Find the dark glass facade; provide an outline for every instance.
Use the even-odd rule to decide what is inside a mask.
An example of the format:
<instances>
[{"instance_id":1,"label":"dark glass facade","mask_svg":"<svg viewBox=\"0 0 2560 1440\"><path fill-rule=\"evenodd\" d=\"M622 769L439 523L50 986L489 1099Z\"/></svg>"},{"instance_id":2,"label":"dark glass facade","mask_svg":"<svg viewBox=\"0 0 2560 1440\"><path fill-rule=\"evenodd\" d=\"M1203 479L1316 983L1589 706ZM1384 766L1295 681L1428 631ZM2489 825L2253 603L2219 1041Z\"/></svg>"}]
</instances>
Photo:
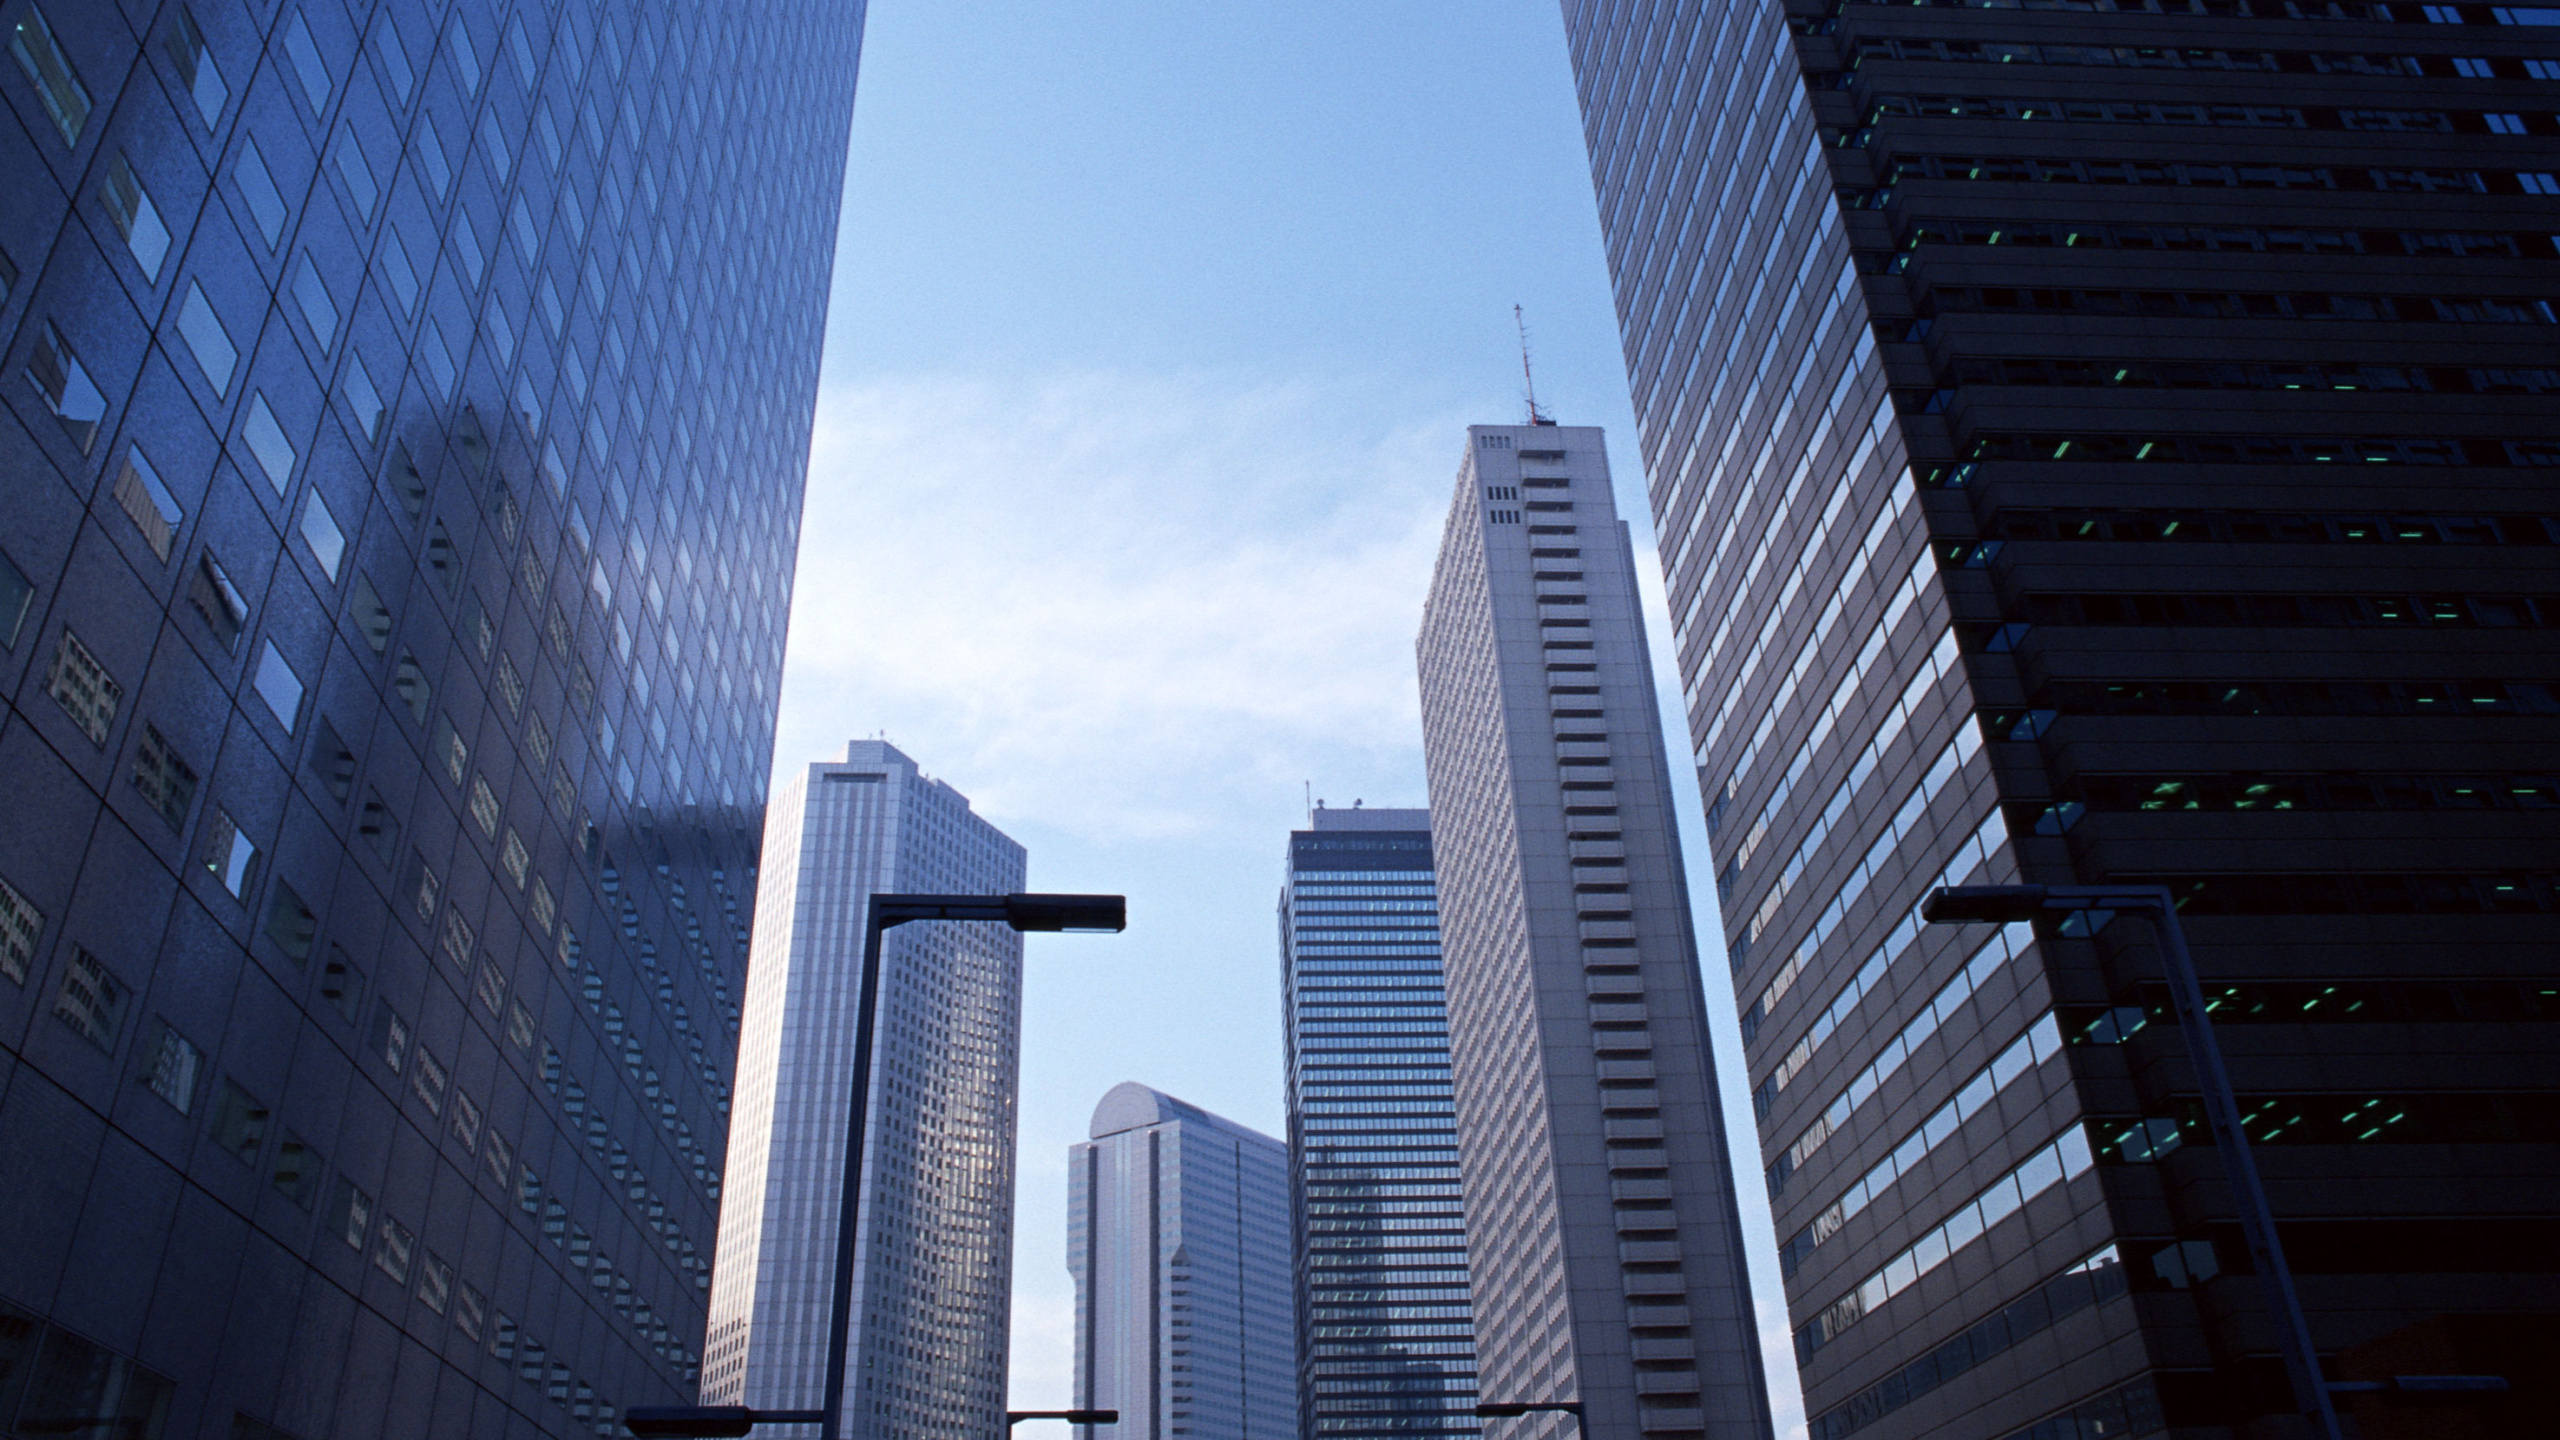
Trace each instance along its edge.
<instances>
[{"instance_id":1,"label":"dark glass facade","mask_svg":"<svg viewBox=\"0 0 2560 1440\"><path fill-rule=\"evenodd\" d=\"M622 1408L691 1398L698 1373L763 793L862 8L569 0L13 0L0 10L0 194L0 694L0 1217L0 1432L40 1433L111 1416L134 1436L491 1436L619 1433Z\"/></svg>"},{"instance_id":2,"label":"dark glass facade","mask_svg":"<svg viewBox=\"0 0 2560 1440\"><path fill-rule=\"evenodd\" d=\"M2176 891L2318 1347L2341 1378L2393 1364L2503 1374L2552 1333L2554 1148L2553 887L2552 489L2560 10L2310 0L2127 0L2019 5L1571 0L1564 6L1662 553L1813 1436L2256 1434L2292 1406L2174 1026L2162 1024L2158 961L2142 925L2086 915L2049 929L1923 931L1913 909L1931 885L1968 880L2166 883Z\"/></svg>"},{"instance_id":3,"label":"dark glass facade","mask_svg":"<svg viewBox=\"0 0 2560 1440\"><path fill-rule=\"evenodd\" d=\"M1476 1435L1476 1359L1465 1224L1453 1110L1436 890L1427 810L1319 810L1307 830L1292 832L1280 917L1298 1336L1300 1434L1306 1438Z\"/></svg>"}]
</instances>

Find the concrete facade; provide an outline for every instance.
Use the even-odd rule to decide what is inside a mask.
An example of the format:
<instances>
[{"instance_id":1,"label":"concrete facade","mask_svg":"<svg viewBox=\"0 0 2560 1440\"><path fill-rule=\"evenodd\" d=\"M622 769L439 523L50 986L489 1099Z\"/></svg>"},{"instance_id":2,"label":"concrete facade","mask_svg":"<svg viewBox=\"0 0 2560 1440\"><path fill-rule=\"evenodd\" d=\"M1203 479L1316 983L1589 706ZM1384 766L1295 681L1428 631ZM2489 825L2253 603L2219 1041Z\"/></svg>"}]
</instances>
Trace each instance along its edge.
<instances>
[{"instance_id":1,"label":"concrete facade","mask_svg":"<svg viewBox=\"0 0 2560 1440\"><path fill-rule=\"evenodd\" d=\"M1591 427L1471 426L1418 644L1459 1142L1469 1224L1482 1398L1492 1401L1579 1400L1595 1436L1767 1436L1770 1429L1662 741L1627 530L1616 516L1601 432ZM1535 1437L1570 1434L1570 1419L1547 1414L1509 1423Z\"/></svg>"},{"instance_id":2,"label":"concrete facade","mask_svg":"<svg viewBox=\"0 0 2560 1440\"><path fill-rule=\"evenodd\" d=\"M702 1391L704 1403L817 1409L823 1393L862 945L871 893L1008 894L1024 889L1026 852L887 742L854 741L844 762L811 764L774 794L763 847L768 861L757 914ZM854 1431L881 1440L956 1440L999 1432L1006 1400L1023 937L999 923L910 923L885 932L871 1083L845 1412Z\"/></svg>"}]
</instances>

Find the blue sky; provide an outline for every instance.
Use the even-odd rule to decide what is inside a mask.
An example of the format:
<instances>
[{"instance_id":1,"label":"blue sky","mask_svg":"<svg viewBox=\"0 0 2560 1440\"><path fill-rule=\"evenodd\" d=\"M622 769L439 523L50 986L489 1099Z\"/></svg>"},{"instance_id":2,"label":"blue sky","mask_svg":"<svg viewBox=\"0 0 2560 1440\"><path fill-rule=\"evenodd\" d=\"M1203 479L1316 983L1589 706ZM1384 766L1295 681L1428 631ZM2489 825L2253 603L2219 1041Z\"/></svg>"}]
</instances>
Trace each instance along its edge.
<instances>
[{"instance_id":1,"label":"blue sky","mask_svg":"<svg viewBox=\"0 0 2560 1440\"><path fill-rule=\"evenodd\" d=\"M882 2L872 7L853 135L776 759L793 766L882 732L1029 847L1035 888L1127 892L1132 926L1123 938L1035 937L1027 979L1012 1383L1019 1403L1054 1406L1071 1399L1072 1287L1063 1269L1064 1154L1109 1086L1135 1078L1274 1134L1282 1130L1275 906L1286 831L1303 823L1307 790L1336 804L1424 802L1411 641L1467 425L1522 416L1514 304L1527 311L1540 403L1563 420L1609 428L1622 507L1650 552L1624 379L1558 11L1540 0L1251 7L1138 1L1084 6ZM1709 956L1731 1101L1742 1099L1727 983ZM1771 1356L1783 1434L1800 1419L1782 1345ZM1755 1275L1771 1335L1783 1332L1771 1256ZM1741 1199L1770 1255L1756 1182ZM1744 1106L1733 1131L1754 1170ZM1656 591L1657 657L1670 653ZM1689 791L1690 850L1703 856Z\"/></svg>"}]
</instances>

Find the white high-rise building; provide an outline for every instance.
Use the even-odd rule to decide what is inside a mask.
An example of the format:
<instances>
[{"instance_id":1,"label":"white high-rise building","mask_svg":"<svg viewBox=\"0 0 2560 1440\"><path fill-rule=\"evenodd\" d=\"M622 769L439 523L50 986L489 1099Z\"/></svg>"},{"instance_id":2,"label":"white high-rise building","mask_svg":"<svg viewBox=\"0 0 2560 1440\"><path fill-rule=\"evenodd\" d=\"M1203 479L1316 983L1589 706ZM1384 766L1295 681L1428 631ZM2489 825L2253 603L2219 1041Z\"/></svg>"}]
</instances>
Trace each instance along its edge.
<instances>
[{"instance_id":1,"label":"white high-rise building","mask_svg":"<svg viewBox=\"0 0 2560 1440\"><path fill-rule=\"evenodd\" d=\"M1070 1147L1069 1265L1078 1290L1076 1405L1119 1411L1119 1423L1081 1431L1093 1440L1296 1440L1299 1435L1287 1146L1274 1139L1139 1084L1124 1083L1109 1091L1095 1109L1090 1142Z\"/></svg>"},{"instance_id":2,"label":"white high-rise building","mask_svg":"<svg viewBox=\"0 0 2560 1440\"><path fill-rule=\"evenodd\" d=\"M843 764L817 763L772 793L764 842L702 1390L705 1403L816 1409L822 1400L860 960L871 893L1004 894L1024 889L1025 850L971 810L968 800L883 741L854 741ZM846 1400L847 1433L875 1440L981 1440L1004 1432L1018 1080L1021 936L1000 924L918 922L887 931L875 1047Z\"/></svg>"},{"instance_id":3,"label":"white high-rise building","mask_svg":"<svg viewBox=\"0 0 2560 1440\"><path fill-rule=\"evenodd\" d=\"M1580 1402L1592 1436L1615 1440L1765 1440L1771 1431L1659 716L1627 527L1617 518L1600 429L1539 424L1472 427L1417 646L1460 1168L1469 1227L1480 1399L1492 1402ZM1572 1421L1551 1412L1507 1422L1499 1440L1571 1436Z\"/></svg>"}]
</instances>

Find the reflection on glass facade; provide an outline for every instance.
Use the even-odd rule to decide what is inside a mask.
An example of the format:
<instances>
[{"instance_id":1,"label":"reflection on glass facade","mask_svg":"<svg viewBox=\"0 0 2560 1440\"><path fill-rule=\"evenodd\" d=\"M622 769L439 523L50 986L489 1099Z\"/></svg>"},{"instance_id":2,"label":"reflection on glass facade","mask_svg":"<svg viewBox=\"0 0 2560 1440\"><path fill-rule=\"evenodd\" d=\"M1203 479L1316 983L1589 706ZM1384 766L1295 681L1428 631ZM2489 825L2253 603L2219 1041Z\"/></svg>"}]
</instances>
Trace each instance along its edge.
<instances>
[{"instance_id":1,"label":"reflection on glass facade","mask_svg":"<svg viewBox=\"0 0 2560 1440\"><path fill-rule=\"evenodd\" d=\"M1480 1390L1488 1402L1579 1402L1594 1435L1767 1436L1771 1431L1661 731L1627 526L1618 519L1600 430L1544 424L1471 427L1417 643L1461 1170L1469 1225ZM1538 1440L1568 1434L1572 1420L1546 1412L1507 1423Z\"/></svg>"},{"instance_id":2,"label":"reflection on glass facade","mask_svg":"<svg viewBox=\"0 0 2560 1440\"><path fill-rule=\"evenodd\" d=\"M615 1434L625 1407L695 1394L764 788L862 8L575 0L180 0L122 5L14 0L1 10L0 234L0 876L0 1155L11 1240L0 1248L0 1432L40 1433L113 1422L128 1436Z\"/></svg>"},{"instance_id":3,"label":"reflection on glass facade","mask_svg":"<svg viewBox=\"0 0 2560 1440\"><path fill-rule=\"evenodd\" d=\"M1118 1411L1118 1423L1083 1428L1102 1440L1166 1440L1179 1435L1221 1440L1292 1440L1298 1433L1294 1343L1290 1315L1287 1151L1280 1142L1132 1081L1115 1087L1097 1104L1088 1142L1069 1147L1068 1265L1077 1289L1075 1405Z\"/></svg>"},{"instance_id":4,"label":"reflection on glass facade","mask_svg":"<svg viewBox=\"0 0 2560 1440\"><path fill-rule=\"evenodd\" d=\"M759 898L702 1391L705 1403L814 1410L823 1399L859 976L871 893L1006 894L1024 889L1026 852L887 742L855 741L843 763L812 764L773 795L764 838L766 877ZM1022 936L999 923L910 923L885 932L844 1410L856 1434L905 1440L999 1434L1006 1395ZM815 1427L781 1426L774 1434L814 1434Z\"/></svg>"},{"instance_id":5,"label":"reflection on glass facade","mask_svg":"<svg viewBox=\"0 0 2560 1440\"><path fill-rule=\"evenodd\" d=\"M1475 1365L1464 1209L1458 1168L1428 811L1417 809L1319 809L1305 831L1292 832L1280 918L1303 1437L1364 1437L1475 1434Z\"/></svg>"},{"instance_id":6,"label":"reflection on glass facade","mask_svg":"<svg viewBox=\"0 0 2560 1440\"><path fill-rule=\"evenodd\" d=\"M2193 1081L2154 1005L2160 962L2142 926L2088 915L2045 929L1923 931L1913 911L1931 885L1972 880L2169 885L2221 1020L2250 1025L2224 1042L2318 1347L2353 1376L2424 1354L2445 1370L2495 1370L2518 1335L2552 1335L2560 1313L2511 1273L2515 1186L2552 1185L2535 1122L2504 1091L2551 1049L2518 990L2555 979L2529 939L2550 926L2548 769L2514 742L2559 707L2542 675L2551 512L2553 122L2533 109L2554 79L2554 10L2333 0L2112 0L1923 4L1569 0L1566 19L1657 526L1812 1435L2237 1434L2288 1409L2267 1321L2210 1158L2191 1154Z\"/></svg>"}]
</instances>

